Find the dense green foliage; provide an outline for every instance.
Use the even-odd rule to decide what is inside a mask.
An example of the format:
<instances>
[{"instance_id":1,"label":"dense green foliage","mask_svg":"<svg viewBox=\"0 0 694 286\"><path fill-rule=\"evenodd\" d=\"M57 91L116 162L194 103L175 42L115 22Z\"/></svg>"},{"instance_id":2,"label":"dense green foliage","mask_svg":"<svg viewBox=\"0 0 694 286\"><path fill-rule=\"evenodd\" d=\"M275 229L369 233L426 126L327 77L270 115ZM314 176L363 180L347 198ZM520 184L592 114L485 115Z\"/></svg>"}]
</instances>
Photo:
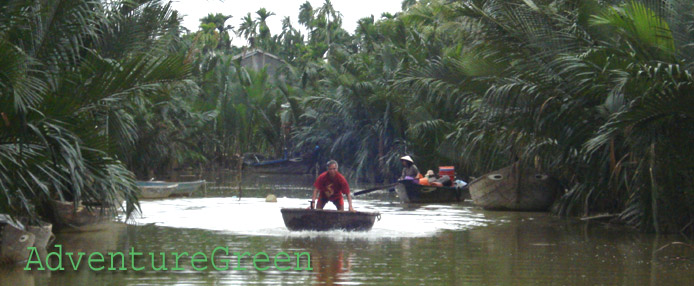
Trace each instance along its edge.
<instances>
[{"instance_id":1,"label":"dense green foliage","mask_svg":"<svg viewBox=\"0 0 694 286\"><path fill-rule=\"evenodd\" d=\"M37 214L50 211L51 199L118 205L120 199L126 200L125 211L129 214L137 208L136 189L133 175L119 159L130 151L140 130L137 120L144 109L148 113L153 112L152 101L159 97L166 97L190 75L182 53L173 53L169 48L178 38L178 17L175 11L157 1L139 1L117 2L106 4L99 1L3 1L0 8L0 108L2 116L0 131L0 212L35 218Z\"/></svg>"},{"instance_id":2,"label":"dense green foliage","mask_svg":"<svg viewBox=\"0 0 694 286\"><path fill-rule=\"evenodd\" d=\"M0 212L27 212L47 198L69 193L75 197L102 200L118 193L132 194L132 171L142 179L185 166L235 166L244 153L254 152L279 157L287 147L299 153L320 145L322 159L335 158L358 179L383 182L398 176L400 155L412 155L421 169L434 169L439 165L454 165L461 177L478 176L517 161L556 176L567 190L554 210L561 215L586 215L605 212L618 214L623 221L646 230L694 234L694 157L686 148L694 142L693 83L694 3L682 0L603 1L593 0L404 0L401 13L361 18L354 32L342 29L342 16L327 0L318 8L307 2L298 7L297 19L303 29L293 27L289 18L282 19L282 31L271 31L266 19L275 16L271 6L246 15L211 14L201 20L199 31L183 32L175 13L157 1L110 3L75 1L8 1L0 17L0 60L3 67L0 77L0 111L4 112L0 136L0 170L3 192ZM257 48L280 57L286 64L277 71L244 69L236 55ZM46 27L38 25L48 15L35 9L48 9L56 20ZM231 46L233 37L245 38L248 47Z\"/></svg>"},{"instance_id":3,"label":"dense green foliage","mask_svg":"<svg viewBox=\"0 0 694 286\"><path fill-rule=\"evenodd\" d=\"M273 14L262 8L255 20L247 14L237 32L252 45L281 56L287 63L280 90L267 86L277 101L292 102L291 117L275 117L292 126L292 146L322 146L323 158L336 158L359 178L382 181L392 180L399 168L398 158L406 153L414 156L421 169L433 169L438 165L456 164L459 175L477 176L517 161L548 172L558 178L568 190L554 210L560 214L585 215L603 212L619 213L622 220L645 230L691 233L694 219L691 156L684 148L692 142L692 115L688 108L691 82L692 4L687 1L504 1L482 0L458 1L404 1L402 13L360 19L353 35L341 28L342 18L329 1L315 9L308 1L299 8L298 19L308 33L305 37L285 19L282 33L272 37L263 21ZM251 140L256 146L273 146L271 135ZM260 128L270 122L244 121L246 128ZM254 152L270 152L270 148L252 148ZM283 110L264 109L268 113L279 113ZM217 48L229 52L229 46Z\"/></svg>"}]
</instances>

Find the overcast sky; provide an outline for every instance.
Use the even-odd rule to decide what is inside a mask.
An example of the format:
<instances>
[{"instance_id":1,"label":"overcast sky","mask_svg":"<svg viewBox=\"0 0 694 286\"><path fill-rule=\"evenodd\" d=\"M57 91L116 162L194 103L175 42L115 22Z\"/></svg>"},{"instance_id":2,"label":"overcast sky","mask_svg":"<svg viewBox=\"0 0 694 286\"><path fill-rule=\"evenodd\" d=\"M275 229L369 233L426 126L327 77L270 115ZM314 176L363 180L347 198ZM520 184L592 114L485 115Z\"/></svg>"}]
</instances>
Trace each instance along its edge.
<instances>
[{"instance_id":1,"label":"overcast sky","mask_svg":"<svg viewBox=\"0 0 694 286\"><path fill-rule=\"evenodd\" d=\"M197 31L199 26L199 19L204 17L210 13L220 13L234 16L225 23L237 28L241 22L242 17L250 12L255 19L257 15L255 13L258 9L263 8L276 14L267 20L270 30L273 35L281 33L281 21L285 16L289 16L295 28L300 26L297 21L300 7L306 0L172 0L173 6L183 17L183 26L192 31ZM402 0L332 0L333 8L343 15L343 28L353 34L358 19L372 15L378 20L383 12L394 14L400 11ZM314 10L323 5L324 0L309 0ZM245 39L236 39L236 35L231 35L235 38L233 43L237 45L245 44Z\"/></svg>"}]
</instances>

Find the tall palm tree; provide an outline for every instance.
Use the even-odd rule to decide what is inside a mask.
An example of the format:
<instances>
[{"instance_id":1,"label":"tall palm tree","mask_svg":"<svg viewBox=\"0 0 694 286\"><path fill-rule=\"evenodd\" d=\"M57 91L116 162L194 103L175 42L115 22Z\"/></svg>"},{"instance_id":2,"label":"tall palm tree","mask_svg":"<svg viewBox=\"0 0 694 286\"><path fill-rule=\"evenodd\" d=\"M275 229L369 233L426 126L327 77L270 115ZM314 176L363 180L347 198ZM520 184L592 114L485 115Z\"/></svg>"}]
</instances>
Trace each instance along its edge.
<instances>
[{"instance_id":1,"label":"tall palm tree","mask_svg":"<svg viewBox=\"0 0 694 286\"><path fill-rule=\"evenodd\" d=\"M259 43L264 50L270 50L271 41L270 43L271 33L269 28L267 25L266 20L271 16L275 15L275 13L268 11L264 8L261 8L256 12L257 16L256 20L258 29L258 37Z\"/></svg>"},{"instance_id":2,"label":"tall palm tree","mask_svg":"<svg viewBox=\"0 0 694 286\"><path fill-rule=\"evenodd\" d=\"M298 23L304 25L309 31L310 32L313 27L314 13L313 7L312 6L309 1L306 1L300 6L298 18Z\"/></svg>"},{"instance_id":3,"label":"tall palm tree","mask_svg":"<svg viewBox=\"0 0 694 286\"><path fill-rule=\"evenodd\" d=\"M276 40L278 48L277 52L279 56L288 62L294 62L300 55L302 46L304 46L304 38L300 31L296 30L292 25L289 17L285 17L282 21L282 32L278 35Z\"/></svg>"},{"instance_id":4,"label":"tall palm tree","mask_svg":"<svg viewBox=\"0 0 694 286\"><path fill-rule=\"evenodd\" d=\"M335 10L330 0L325 0L322 6L315 10L315 18L321 20L324 26L323 29L325 36L325 40L328 54L330 53L331 45L331 30L336 29L341 26L342 16L340 12Z\"/></svg>"},{"instance_id":5,"label":"tall palm tree","mask_svg":"<svg viewBox=\"0 0 694 286\"><path fill-rule=\"evenodd\" d=\"M414 6L417 2L417 0L403 0L401 4L401 9L404 11L406 11L409 7Z\"/></svg>"},{"instance_id":6,"label":"tall palm tree","mask_svg":"<svg viewBox=\"0 0 694 286\"><path fill-rule=\"evenodd\" d=\"M243 37L248 41L250 46L253 47L257 44L255 40L257 33L257 28L258 24L256 20L253 19L250 13L242 18L242 22L239 26L237 30L237 34L242 37Z\"/></svg>"},{"instance_id":7,"label":"tall palm tree","mask_svg":"<svg viewBox=\"0 0 694 286\"><path fill-rule=\"evenodd\" d=\"M200 26L203 27L203 25L211 24L220 36L219 37L218 47L224 47L226 48L230 46L231 40L229 36L228 31L233 31L233 27L230 25L225 25L226 21L227 21L233 17L230 15L226 15L219 13L214 14L209 14L201 19L200 20Z\"/></svg>"}]
</instances>

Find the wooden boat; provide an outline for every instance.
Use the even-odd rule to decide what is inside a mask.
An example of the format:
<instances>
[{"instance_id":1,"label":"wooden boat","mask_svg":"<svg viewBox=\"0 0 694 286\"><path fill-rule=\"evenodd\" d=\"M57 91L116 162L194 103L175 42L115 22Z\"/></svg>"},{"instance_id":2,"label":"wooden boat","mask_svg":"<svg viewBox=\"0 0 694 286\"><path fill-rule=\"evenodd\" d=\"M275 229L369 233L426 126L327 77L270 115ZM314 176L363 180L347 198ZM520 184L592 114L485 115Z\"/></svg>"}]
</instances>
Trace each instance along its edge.
<instances>
[{"instance_id":1,"label":"wooden boat","mask_svg":"<svg viewBox=\"0 0 694 286\"><path fill-rule=\"evenodd\" d=\"M313 162L311 162L300 157L295 158L287 159L269 160L257 162L251 163L244 162L243 170L258 173L269 173L292 174L309 174L313 166Z\"/></svg>"},{"instance_id":2,"label":"wooden boat","mask_svg":"<svg viewBox=\"0 0 694 286\"><path fill-rule=\"evenodd\" d=\"M156 199L169 197L172 193L179 185L176 183L170 183L158 181L137 181L136 183L140 190L140 199Z\"/></svg>"},{"instance_id":3,"label":"wooden boat","mask_svg":"<svg viewBox=\"0 0 694 286\"><path fill-rule=\"evenodd\" d=\"M428 185L421 185L416 183L412 180L399 180L395 188L395 189L402 203L451 203L462 202L465 198L469 198L469 194L465 187L440 187Z\"/></svg>"},{"instance_id":4,"label":"wooden boat","mask_svg":"<svg viewBox=\"0 0 694 286\"><path fill-rule=\"evenodd\" d=\"M538 172L531 169L525 169L521 167L516 163L502 169L488 173L472 181L469 185L469 190L474 204L486 209L499 210L532 211L546 211L555 200L560 192L560 186L558 182L544 173Z\"/></svg>"},{"instance_id":5,"label":"wooden boat","mask_svg":"<svg viewBox=\"0 0 694 286\"><path fill-rule=\"evenodd\" d=\"M35 235L35 241L33 246L39 249L44 249L56 238L52 231L53 224L41 221L36 225L27 225L26 230Z\"/></svg>"},{"instance_id":6,"label":"wooden boat","mask_svg":"<svg viewBox=\"0 0 694 286\"><path fill-rule=\"evenodd\" d=\"M180 182L176 182L154 181L137 181L138 186L143 186L147 187L152 186L159 186L166 187L172 184L176 184L178 186L174 187L169 195L171 197L180 197L184 196L189 197L202 186L207 182L204 180L196 180L198 181Z\"/></svg>"},{"instance_id":7,"label":"wooden boat","mask_svg":"<svg viewBox=\"0 0 694 286\"><path fill-rule=\"evenodd\" d=\"M375 222L376 218L380 218L380 213L376 212L355 212L331 210L303 209L304 208L283 208L281 211L285 225L289 230L294 231L310 230L319 231L336 230L338 229L350 231L367 231L371 229Z\"/></svg>"},{"instance_id":8,"label":"wooden boat","mask_svg":"<svg viewBox=\"0 0 694 286\"><path fill-rule=\"evenodd\" d=\"M206 182L205 180L196 180L198 181L182 182L177 182L177 187L172 191L173 192L169 195L173 197L178 196L184 196L189 197L196 191L202 187Z\"/></svg>"},{"instance_id":9,"label":"wooden boat","mask_svg":"<svg viewBox=\"0 0 694 286\"><path fill-rule=\"evenodd\" d=\"M102 230L115 218L117 211L117 207L113 206L95 205L84 205L80 203L76 206L72 201L62 201L52 200L53 214L50 218L56 229L63 231L74 232L86 232Z\"/></svg>"},{"instance_id":10,"label":"wooden boat","mask_svg":"<svg viewBox=\"0 0 694 286\"><path fill-rule=\"evenodd\" d=\"M29 232L20 222L12 220L8 215L1 214L0 217L0 265L7 264L12 264L27 260L30 254L30 249L27 248L34 245L35 239L35 235Z\"/></svg>"}]
</instances>

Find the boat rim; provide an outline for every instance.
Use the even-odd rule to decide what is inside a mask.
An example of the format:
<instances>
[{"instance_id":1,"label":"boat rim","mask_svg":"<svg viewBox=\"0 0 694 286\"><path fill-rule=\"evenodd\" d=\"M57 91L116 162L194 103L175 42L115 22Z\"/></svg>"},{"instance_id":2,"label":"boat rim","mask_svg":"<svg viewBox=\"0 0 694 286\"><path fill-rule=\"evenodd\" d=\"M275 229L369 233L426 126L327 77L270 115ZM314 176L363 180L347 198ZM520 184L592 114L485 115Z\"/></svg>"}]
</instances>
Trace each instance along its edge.
<instances>
[{"instance_id":1,"label":"boat rim","mask_svg":"<svg viewBox=\"0 0 694 286\"><path fill-rule=\"evenodd\" d=\"M337 214L356 215L362 215L379 216L380 212L357 211L353 212L349 211L327 210L299 208L283 208L282 207L281 212L303 212L311 210L312 211L319 213L333 213Z\"/></svg>"}]
</instances>

